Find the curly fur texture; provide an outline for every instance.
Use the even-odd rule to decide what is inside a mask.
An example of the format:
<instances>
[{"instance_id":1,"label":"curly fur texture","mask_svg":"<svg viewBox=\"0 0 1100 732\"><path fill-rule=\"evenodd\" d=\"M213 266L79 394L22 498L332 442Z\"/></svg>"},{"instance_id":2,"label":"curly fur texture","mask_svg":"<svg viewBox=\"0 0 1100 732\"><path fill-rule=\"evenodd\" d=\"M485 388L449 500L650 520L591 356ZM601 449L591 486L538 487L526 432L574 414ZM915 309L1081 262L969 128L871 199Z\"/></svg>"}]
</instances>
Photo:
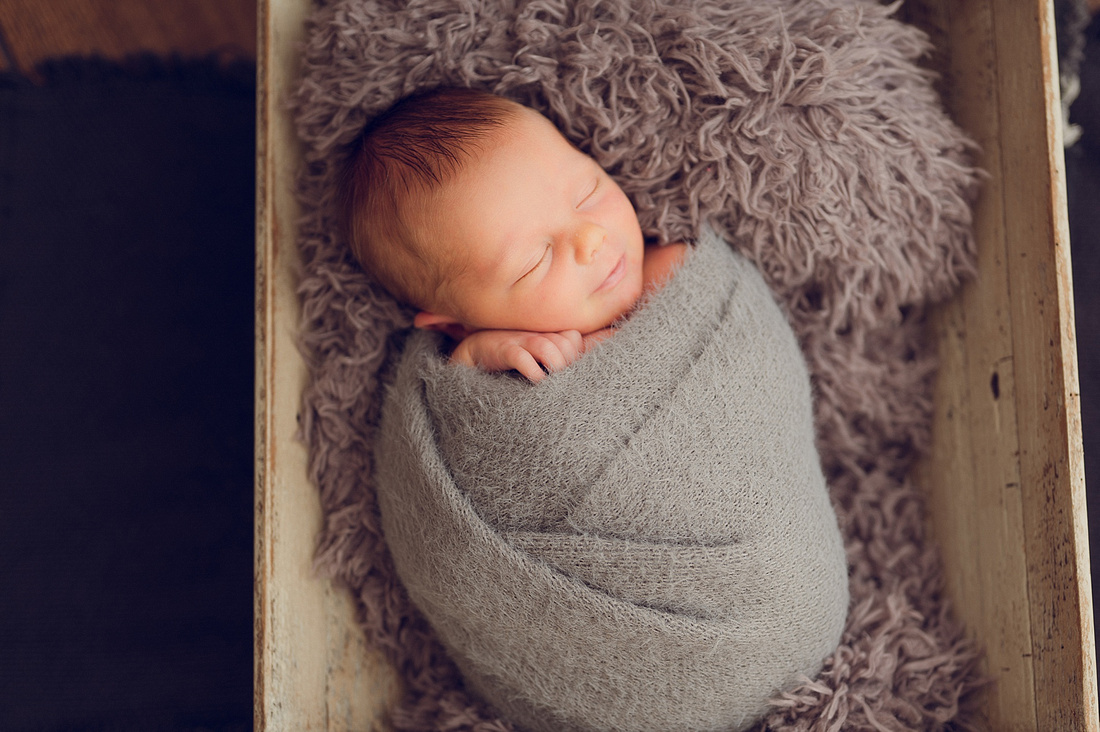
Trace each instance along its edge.
<instances>
[{"instance_id":1,"label":"curly fur texture","mask_svg":"<svg viewBox=\"0 0 1100 732\"><path fill-rule=\"evenodd\" d=\"M436 85L472 86L511 97L543 112L612 174L633 201L646 235L660 241L692 239L708 222L759 267L792 323L810 367L816 396L818 446L848 551L852 603L842 643L818 677L774 700L762 730L971 729L979 723L972 702L982 683L976 667L977 652L945 608L939 557L925 534L921 493L906 475L914 459L928 448L934 355L922 338L922 317L927 305L948 296L973 268L970 204L978 189L973 146L943 113L929 74L916 64L929 47L924 34L891 18L893 8L859 0L697 0L666 5L650 0L321 0L310 17L300 84L291 103L306 156L299 187L303 350L311 370L301 424L325 516L316 565L356 594L368 639L387 654L404 681L405 695L390 716L395 729L502 730L509 727L467 695L455 670L397 582L380 530L369 459L379 417L381 378L395 351L393 336L411 317L355 266L337 232L333 184L349 144L368 119L408 92Z\"/></svg>"}]
</instances>

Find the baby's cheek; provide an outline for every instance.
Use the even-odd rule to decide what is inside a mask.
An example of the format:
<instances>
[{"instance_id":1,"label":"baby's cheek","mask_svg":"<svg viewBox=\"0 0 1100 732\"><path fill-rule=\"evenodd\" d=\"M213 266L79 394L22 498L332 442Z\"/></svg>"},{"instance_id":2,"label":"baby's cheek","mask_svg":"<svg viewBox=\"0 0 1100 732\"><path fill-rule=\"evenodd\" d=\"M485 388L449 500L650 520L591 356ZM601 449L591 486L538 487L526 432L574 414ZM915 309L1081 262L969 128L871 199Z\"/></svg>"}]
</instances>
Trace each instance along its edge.
<instances>
[{"instance_id":1,"label":"baby's cheek","mask_svg":"<svg viewBox=\"0 0 1100 732\"><path fill-rule=\"evenodd\" d=\"M660 287L672 276L682 263L686 252L686 245L682 243L676 243L663 246L646 246L643 273L645 287Z\"/></svg>"}]
</instances>

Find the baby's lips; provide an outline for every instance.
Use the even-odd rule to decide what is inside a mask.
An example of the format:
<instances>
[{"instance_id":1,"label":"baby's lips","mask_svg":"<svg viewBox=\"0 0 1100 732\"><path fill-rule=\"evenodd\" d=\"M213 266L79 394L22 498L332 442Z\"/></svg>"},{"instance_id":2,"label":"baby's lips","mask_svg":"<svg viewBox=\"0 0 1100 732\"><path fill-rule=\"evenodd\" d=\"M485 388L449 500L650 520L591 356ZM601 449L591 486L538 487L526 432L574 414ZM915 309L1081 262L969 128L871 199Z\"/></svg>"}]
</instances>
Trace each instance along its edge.
<instances>
[{"instance_id":1,"label":"baby's lips","mask_svg":"<svg viewBox=\"0 0 1100 732\"><path fill-rule=\"evenodd\" d=\"M621 281L625 275L626 271L626 257L624 253L619 258L615 266L596 290L597 293L605 290L611 289Z\"/></svg>"}]
</instances>

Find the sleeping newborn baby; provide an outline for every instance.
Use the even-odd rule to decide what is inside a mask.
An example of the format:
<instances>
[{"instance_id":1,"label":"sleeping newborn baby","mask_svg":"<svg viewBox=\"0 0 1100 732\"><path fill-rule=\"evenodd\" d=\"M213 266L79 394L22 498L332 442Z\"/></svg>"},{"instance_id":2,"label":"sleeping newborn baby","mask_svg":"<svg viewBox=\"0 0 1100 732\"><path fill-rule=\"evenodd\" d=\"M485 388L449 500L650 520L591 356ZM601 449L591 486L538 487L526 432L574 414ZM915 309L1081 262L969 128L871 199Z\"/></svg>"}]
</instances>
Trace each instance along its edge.
<instances>
[{"instance_id":1,"label":"sleeping newborn baby","mask_svg":"<svg viewBox=\"0 0 1100 732\"><path fill-rule=\"evenodd\" d=\"M574 361L587 344L606 336L611 325L635 305L647 284L664 275L683 256L684 244L646 248L631 201L595 161L572 146L543 115L503 98L464 89L445 89L403 100L364 131L364 141L348 170L344 192L345 219L353 252L395 297L419 309L414 325L445 332L458 342L451 356L454 361L491 371L516 370L534 382Z\"/></svg>"},{"instance_id":2,"label":"sleeping newborn baby","mask_svg":"<svg viewBox=\"0 0 1100 732\"><path fill-rule=\"evenodd\" d=\"M467 687L522 730L740 730L766 712L768 698L816 674L840 640L849 601L844 551L815 450L809 378L794 335L758 272L708 229L693 245L645 246L633 206L615 182L539 113L505 99L469 90L443 89L407 98L368 125L349 161L341 193L349 244L358 260L393 295L418 310L386 394L375 456L375 478L384 534L403 584L463 674Z\"/></svg>"}]
</instances>

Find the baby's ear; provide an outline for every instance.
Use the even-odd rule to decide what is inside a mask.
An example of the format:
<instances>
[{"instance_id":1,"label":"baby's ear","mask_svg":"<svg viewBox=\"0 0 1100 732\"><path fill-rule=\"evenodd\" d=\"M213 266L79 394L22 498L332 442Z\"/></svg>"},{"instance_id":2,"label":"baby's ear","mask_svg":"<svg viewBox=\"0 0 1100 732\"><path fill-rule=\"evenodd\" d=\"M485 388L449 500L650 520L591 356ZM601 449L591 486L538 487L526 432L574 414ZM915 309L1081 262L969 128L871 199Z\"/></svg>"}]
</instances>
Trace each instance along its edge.
<instances>
[{"instance_id":1,"label":"baby's ear","mask_svg":"<svg viewBox=\"0 0 1100 732\"><path fill-rule=\"evenodd\" d=\"M423 311L416 313L413 324L416 328L432 330L443 332L456 341L461 341L471 333L465 326L452 317Z\"/></svg>"}]
</instances>

